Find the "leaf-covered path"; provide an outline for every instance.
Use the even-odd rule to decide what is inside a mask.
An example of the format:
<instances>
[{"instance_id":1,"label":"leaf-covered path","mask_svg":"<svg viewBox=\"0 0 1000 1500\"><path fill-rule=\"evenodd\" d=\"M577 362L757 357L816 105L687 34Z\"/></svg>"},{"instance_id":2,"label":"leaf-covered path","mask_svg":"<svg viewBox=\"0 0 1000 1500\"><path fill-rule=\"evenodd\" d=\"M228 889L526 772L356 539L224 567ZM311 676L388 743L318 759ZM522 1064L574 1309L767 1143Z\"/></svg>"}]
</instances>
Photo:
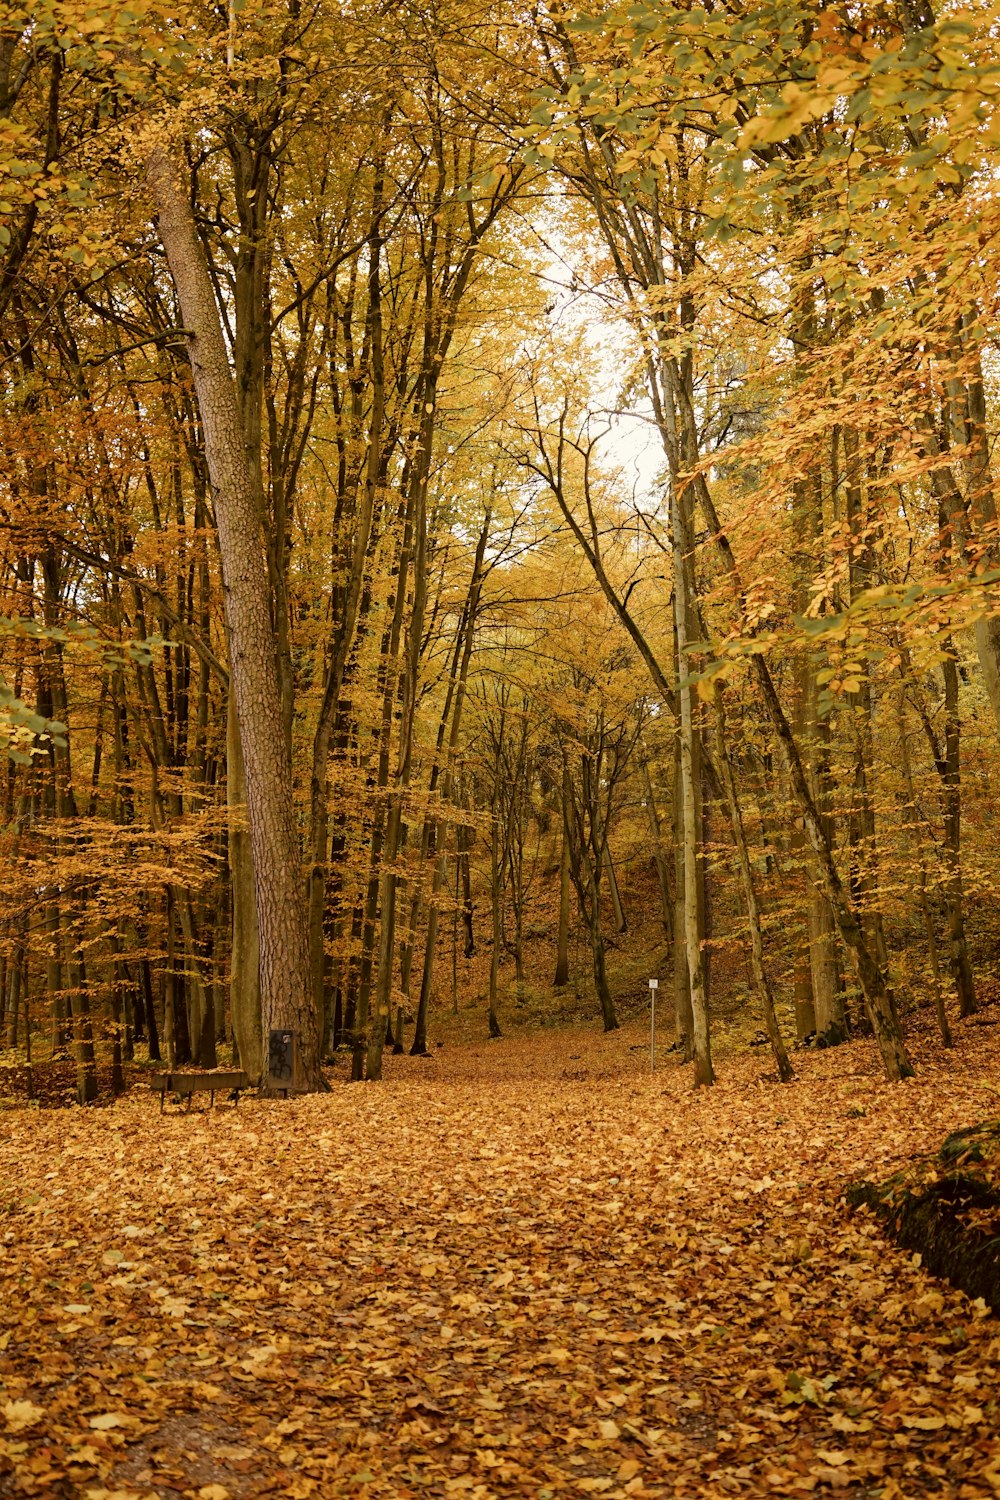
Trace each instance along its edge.
<instances>
[{"instance_id":1,"label":"leaf-covered path","mask_svg":"<svg viewBox=\"0 0 1000 1500\"><path fill-rule=\"evenodd\" d=\"M996 1109L997 1044L978 1026L953 1057L927 1051L915 1082L879 1084L865 1043L803 1059L801 1081L786 1089L758 1082L759 1058L729 1064L717 1089L693 1096L680 1068L645 1075L641 1031L555 1033L395 1060L383 1086L335 1087L328 1096L163 1117L141 1089L112 1109L0 1114L0 1495L52 1497L305 1497L680 1496L825 1494L982 1497L1000 1494L998 1322L926 1274L837 1201L845 1179L882 1171Z\"/></svg>"}]
</instances>

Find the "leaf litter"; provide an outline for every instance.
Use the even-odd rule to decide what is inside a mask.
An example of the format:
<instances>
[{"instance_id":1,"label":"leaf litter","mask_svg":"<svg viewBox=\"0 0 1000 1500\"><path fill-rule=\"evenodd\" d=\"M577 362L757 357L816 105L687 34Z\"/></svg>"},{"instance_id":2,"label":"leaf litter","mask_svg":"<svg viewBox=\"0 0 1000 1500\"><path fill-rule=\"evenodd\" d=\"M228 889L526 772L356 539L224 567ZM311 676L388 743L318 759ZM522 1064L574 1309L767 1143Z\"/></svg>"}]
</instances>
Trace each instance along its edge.
<instances>
[{"instance_id":1,"label":"leaf litter","mask_svg":"<svg viewBox=\"0 0 1000 1500\"><path fill-rule=\"evenodd\" d=\"M328 1095L160 1117L150 1096L134 1091L109 1111L5 1112L0 1121L0 1495L110 1500L460 1497L857 1495L889 1500L931 1495L973 1500L1000 1495L1000 1332L993 1316L887 1243L871 1218L846 1213L840 1195L847 1180L883 1174L960 1127L995 1113L1000 1042L969 1025L955 1054L918 1046L919 1077L895 1086L879 1082L866 1044L801 1056L799 1081L785 1088L761 1081L756 1058L730 1061L715 1089L692 1094L686 1071L673 1064L649 1076L632 1025L608 1037L584 1028L446 1049L430 1059L391 1058L383 1086L334 1086Z\"/></svg>"}]
</instances>

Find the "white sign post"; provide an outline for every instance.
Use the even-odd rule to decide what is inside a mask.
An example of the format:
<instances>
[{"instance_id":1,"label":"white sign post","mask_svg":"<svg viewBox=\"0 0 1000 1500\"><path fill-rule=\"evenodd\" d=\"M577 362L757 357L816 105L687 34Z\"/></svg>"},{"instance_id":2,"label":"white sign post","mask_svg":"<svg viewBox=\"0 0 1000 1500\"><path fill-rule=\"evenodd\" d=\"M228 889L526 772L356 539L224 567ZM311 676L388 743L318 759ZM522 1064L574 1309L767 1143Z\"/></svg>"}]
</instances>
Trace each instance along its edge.
<instances>
[{"instance_id":1,"label":"white sign post","mask_svg":"<svg viewBox=\"0 0 1000 1500\"><path fill-rule=\"evenodd\" d=\"M650 991L651 1002L650 1063L650 1072L654 1072L655 1042L655 1014L656 994L658 987L658 979L650 978L648 982Z\"/></svg>"}]
</instances>

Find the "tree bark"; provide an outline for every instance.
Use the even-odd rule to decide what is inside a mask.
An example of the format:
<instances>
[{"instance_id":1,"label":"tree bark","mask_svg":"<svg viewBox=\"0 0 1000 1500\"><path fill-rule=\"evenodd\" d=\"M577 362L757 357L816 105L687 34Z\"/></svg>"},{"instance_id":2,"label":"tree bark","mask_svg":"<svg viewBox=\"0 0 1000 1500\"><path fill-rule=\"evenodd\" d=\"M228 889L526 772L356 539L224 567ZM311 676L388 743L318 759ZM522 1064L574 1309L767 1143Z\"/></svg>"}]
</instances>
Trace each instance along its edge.
<instances>
[{"instance_id":1,"label":"tree bark","mask_svg":"<svg viewBox=\"0 0 1000 1500\"><path fill-rule=\"evenodd\" d=\"M271 1028L289 1028L298 1032L299 1086L321 1088L317 1018L310 993L308 939L288 748L284 734L274 732L284 719L267 575L261 542L261 520L245 452L241 418L219 314L185 183L168 146L157 142L147 153L147 178L157 210L159 232L178 297L185 328L215 510L231 656L231 676L246 773L248 823L253 854L260 947L262 1046Z\"/></svg>"},{"instance_id":2,"label":"tree bark","mask_svg":"<svg viewBox=\"0 0 1000 1500\"><path fill-rule=\"evenodd\" d=\"M226 783L231 910L230 1017L241 1067L255 1085L261 1081L264 1061L260 982L260 954L252 851L249 832L244 822L246 815L246 783L234 694L230 692L227 706Z\"/></svg>"},{"instance_id":3,"label":"tree bark","mask_svg":"<svg viewBox=\"0 0 1000 1500\"><path fill-rule=\"evenodd\" d=\"M668 943L673 939L673 909L667 861L664 851L662 827L647 759L643 754L641 761L644 795L653 843L653 856L660 892L662 924Z\"/></svg>"},{"instance_id":4,"label":"tree bark","mask_svg":"<svg viewBox=\"0 0 1000 1500\"><path fill-rule=\"evenodd\" d=\"M620 934L625 933L628 929L627 919L624 912L618 881L609 847L606 843L604 854L604 864L607 875L616 931Z\"/></svg>"},{"instance_id":5,"label":"tree bark","mask_svg":"<svg viewBox=\"0 0 1000 1500\"><path fill-rule=\"evenodd\" d=\"M567 823L568 816L566 782L568 771L564 766L561 804L562 826L562 839L560 865L560 890L556 966L553 982L554 988L561 988L568 983L569 973L570 867L570 841Z\"/></svg>"},{"instance_id":6,"label":"tree bark","mask_svg":"<svg viewBox=\"0 0 1000 1500\"><path fill-rule=\"evenodd\" d=\"M927 862L921 838L909 750L906 719L906 694L904 688L899 694L900 758L907 795L906 820L919 847L919 906L927 940L929 961L936 1016L943 1045L950 1049L954 1043L946 1008L941 977L938 942L933 915L927 893Z\"/></svg>"},{"instance_id":7,"label":"tree bark","mask_svg":"<svg viewBox=\"0 0 1000 1500\"><path fill-rule=\"evenodd\" d=\"M796 742L779 698L765 656L755 652L752 661L765 710L773 728L788 772L794 799L798 805L841 940L848 951L868 1007L886 1074L892 1082L913 1075L914 1070L907 1055L890 986L865 940L859 920L847 896L835 865L820 813L816 808ZM742 596L739 570L727 536L721 524L704 476L699 475L695 483L707 524L715 538L724 566Z\"/></svg>"},{"instance_id":8,"label":"tree bark","mask_svg":"<svg viewBox=\"0 0 1000 1500\"><path fill-rule=\"evenodd\" d=\"M765 966L760 909L753 877L740 804L728 747L724 706L720 697L716 698L718 730L719 766L727 801L750 928L752 968L768 1035L781 1083L792 1081L794 1074L777 1021L772 990Z\"/></svg>"},{"instance_id":9,"label":"tree bark","mask_svg":"<svg viewBox=\"0 0 1000 1500\"><path fill-rule=\"evenodd\" d=\"M698 864L699 848L693 714L688 651L690 610L686 561L688 549L682 498L674 481L671 487L670 506L674 568L674 616L676 629L680 715L680 805L685 875L684 888L684 934L692 1019L692 1040L695 1068L694 1087L708 1086L714 1082L699 917L698 888Z\"/></svg>"},{"instance_id":10,"label":"tree bark","mask_svg":"<svg viewBox=\"0 0 1000 1500\"><path fill-rule=\"evenodd\" d=\"M948 656L942 665L945 688L945 750L943 771L945 824L945 853L948 876L946 892L948 906L947 929L949 962L959 1001L959 1013L964 1019L977 1011L977 1003L974 978L969 956L964 921L964 902L961 857L961 811L960 724L958 698L958 672L954 657Z\"/></svg>"}]
</instances>

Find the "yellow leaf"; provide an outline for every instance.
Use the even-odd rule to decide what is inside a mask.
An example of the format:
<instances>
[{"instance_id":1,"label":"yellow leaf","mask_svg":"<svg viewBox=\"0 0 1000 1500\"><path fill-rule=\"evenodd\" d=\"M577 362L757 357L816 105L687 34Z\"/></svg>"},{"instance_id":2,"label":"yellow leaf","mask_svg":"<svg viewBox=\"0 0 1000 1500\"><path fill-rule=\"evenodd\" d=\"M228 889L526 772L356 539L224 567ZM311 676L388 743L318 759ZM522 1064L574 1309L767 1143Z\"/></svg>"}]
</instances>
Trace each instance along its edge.
<instances>
[{"instance_id":1,"label":"yellow leaf","mask_svg":"<svg viewBox=\"0 0 1000 1500\"><path fill-rule=\"evenodd\" d=\"M600 1420L598 1425L601 1436L605 1441L617 1441L621 1435L620 1428L614 1420L610 1419Z\"/></svg>"},{"instance_id":2,"label":"yellow leaf","mask_svg":"<svg viewBox=\"0 0 1000 1500\"><path fill-rule=\"evenodd\" d=\"M74 1439L72 1452L69 1456L67 1461L72 1464L97 1468L101 1461L102 1454L88 1442L82 1442Z\"/></svg>"},{"instance_id":3,"label":"yellow leaf","mask_svg":"<svg viewBox=\"0 0 1000 1500\"><path fill-rule=\"evenodd\" d=\"M9 1429L13 1432L20 1432L40 1421L45 1415L44 1409L27 1400L17 1400L4 1403L3 1412Z\"/></svg>"},{"instance_id":4,"label":"yellow leaf","mask_svg":"<svg viewBox=\"0 0 1000 1500\"><path fill-rule=\"evenodd\" d=\"M112 1490L102 1487L92 1487L85 1491L86 1500L146 1500L146 1497L138 1492L119 1488Z\"/></svg>"},{"instance_id":5,"label":"yellow leaf","mask_svg":"<svg viewBox=\"0 0 1000 1500\"><path fill-rule=\"evenodd\" d=\"M103 1431L120 1426L128 1425L131 1419L124 1414L111 1412L97 1415L91 1418L89 1424L92 1429Z\"/></svg>"}]
</instances>

